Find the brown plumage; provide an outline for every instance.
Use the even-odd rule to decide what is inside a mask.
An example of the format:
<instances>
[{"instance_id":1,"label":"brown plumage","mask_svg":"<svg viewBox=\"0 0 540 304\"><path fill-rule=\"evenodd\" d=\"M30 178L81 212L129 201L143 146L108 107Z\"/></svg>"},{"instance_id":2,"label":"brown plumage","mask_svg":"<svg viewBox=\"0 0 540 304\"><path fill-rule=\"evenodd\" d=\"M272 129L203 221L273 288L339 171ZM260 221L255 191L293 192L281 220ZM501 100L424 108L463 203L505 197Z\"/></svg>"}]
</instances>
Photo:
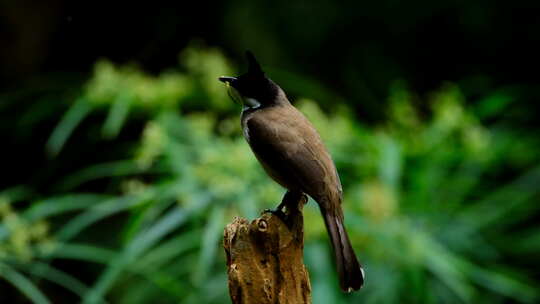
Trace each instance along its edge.
<instances>
[{"instance_id":1,"label":"brown plumage","mask_svg":"<svg viewBox=\"0 0 540 304\"><path fill-rule=\"evenodd\" d=\"M356 258L343 223L344 218L341 206L342 198L342 189L338 174L334 164L318 133L309 120L290 103L282 89L265 76L253 57L248 54L250 62L250 69L247 73L237 78L227 77L220 78L220 80L227 82L240 93L244 100L245 107L242 113L241 122L244 135L255 155L269 176L289 191L295 193L305 193L313 198L318 204L332 242L341 288L345 291L357 290L362 286L364 279L364 273Z\"/></svg>"}]
</instances>

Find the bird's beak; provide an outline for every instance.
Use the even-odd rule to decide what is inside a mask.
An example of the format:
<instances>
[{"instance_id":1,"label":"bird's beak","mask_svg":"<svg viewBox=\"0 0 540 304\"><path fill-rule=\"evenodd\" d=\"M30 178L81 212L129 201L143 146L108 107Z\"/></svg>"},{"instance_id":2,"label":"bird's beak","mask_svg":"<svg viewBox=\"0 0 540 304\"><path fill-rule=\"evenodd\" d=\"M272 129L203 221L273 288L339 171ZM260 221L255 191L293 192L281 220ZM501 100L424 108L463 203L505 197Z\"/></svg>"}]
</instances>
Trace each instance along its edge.
<instances>
[{"instance_id":1,"label":"bird's beak","mask_svg":"<svg viewBox=\"0 0 540 304\"><path fill-rule=\"evenodd\" d=\"M220 81L230 85L231 84L236 80L238 79L235 77L222 76L218 78L219 80Z\"/></svg>"},{"instance_id":2,"label":"bird's beak","mask_svg":"<svg viewBox=\"0 0 540 304\"><path fill-rule=\"evenodd\" d=\"M235 103L241 104L242 97L241 96L235 88L234 90L234 84L238 78L234 77L222 76L218 78L221 82L225 83L228 89L227 92L228 94Z\"/></svg>"}]
</instances>

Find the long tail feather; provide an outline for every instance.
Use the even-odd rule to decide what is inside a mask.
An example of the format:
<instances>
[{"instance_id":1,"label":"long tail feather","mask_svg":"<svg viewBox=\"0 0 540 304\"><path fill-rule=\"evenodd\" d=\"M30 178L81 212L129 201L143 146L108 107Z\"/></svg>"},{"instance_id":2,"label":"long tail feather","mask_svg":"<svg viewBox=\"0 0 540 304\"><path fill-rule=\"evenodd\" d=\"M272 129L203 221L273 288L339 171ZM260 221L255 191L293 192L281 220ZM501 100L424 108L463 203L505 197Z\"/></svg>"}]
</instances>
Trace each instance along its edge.
<instances>
[{"instance_id":1,"label":"long tail feather","mask_svg":"<svg viewBox=\"0 0 540 304\"><path fill-rule=\"evenodd\" d=\"M327 230L330 237L335 256L335 258L341 289L346 292L351 292L360 289L364 282L364 272L356 257L343 223L343 218L341 210L323 210L321 207L321 212L324 218Z\"/></svg>"}]
</instances>

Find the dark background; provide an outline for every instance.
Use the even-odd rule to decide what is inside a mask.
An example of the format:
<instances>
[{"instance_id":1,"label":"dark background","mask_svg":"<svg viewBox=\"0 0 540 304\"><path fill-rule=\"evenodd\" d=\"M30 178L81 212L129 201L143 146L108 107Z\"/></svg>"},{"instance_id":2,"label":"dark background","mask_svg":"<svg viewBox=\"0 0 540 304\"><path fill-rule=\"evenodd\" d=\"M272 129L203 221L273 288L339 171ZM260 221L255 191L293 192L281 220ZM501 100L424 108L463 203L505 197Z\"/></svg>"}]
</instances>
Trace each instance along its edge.
<instances>
[{"instance_id":1,"label":"dark background","mask_svg":"<svg viewBox=\"0 0 540 304\"><path fill-rule=\"evenodd\" d=\"M375 109L385 100L388 84L396 79L405 79L415 91L422 93L438 87L444 81L481 84L469 93L512 85L534 86L538 82L540 26L537 1L494 2L490 1L379 1L373 2L345 1L338 3L331 1L270 1L186 2L171 4L156 2L142 4L115 2L74 3L70 1L9 1L3 3L0 22L2 82L4 88L18 87L26 81L57 73L70 73L84 77L98 57L106 57L118 62L136 61L149 71L158 72L176 63L178 52L196 38L211 46L221 46L230 56L240 59L245 49L252 49L265 65L300 72L321 80L352 103L366 104ZM365 92L359 92L357 87L350 87L357 77L365 83ZM365 112L369 118L378 117L376 113Z\"/></svg>"}]
</instances>

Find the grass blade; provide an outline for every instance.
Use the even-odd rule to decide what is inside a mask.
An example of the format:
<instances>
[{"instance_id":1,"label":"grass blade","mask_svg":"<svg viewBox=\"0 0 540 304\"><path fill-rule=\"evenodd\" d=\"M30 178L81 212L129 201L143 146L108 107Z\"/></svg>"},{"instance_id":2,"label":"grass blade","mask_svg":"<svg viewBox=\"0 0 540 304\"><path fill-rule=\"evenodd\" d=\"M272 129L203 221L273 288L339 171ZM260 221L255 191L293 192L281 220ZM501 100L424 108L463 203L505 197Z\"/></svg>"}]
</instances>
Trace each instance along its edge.
<instances>
[{"instance_id":1,"label":"grass blade","mask_svg":"<svg viewBox=\"0 0 540 304\"><path fill-rule=\"evenodd\" d=\"M0 276L10 283L20 291L26 296L34 303L39 304L49 304L50 302L47 298L39 289L39 288L26 277L10 267L4 264L0 264Z\"/></svg>"},{"instance_id":2,"label":"grass blade","mask_svg":"<svg viewBox=\"0 0 540 304\"><path fill-rule=\"evenodd\" d=\"M70 194L63 196L50 198L36 203L23 213L24 218L30 221L35 221L44 218L64 213L86 208L97 205L101 201L112 198L110 197L112 196L96 194Z\"/></svg>"},{"instance_id":3,"label":"grass blade","mask_svg":"<svg viewBox=\"0 0 540 304\"><path fill-rule=\"evenodd\" d=\"M119 257L110 262L107 268L98 279L96 283L87 295L83 303L97 303L103 296L116 280L125 267L131 263L145 250L150 247L171 231L183 223L187 216L187 211L178 207L161 219L152 227L140 235L131 242L127 246Z\"/></svg>"},{"instance_id":4,"label":"grass blade","mask_svg":"<svg viewBox=\"0 0 540 304\"><path fill-rule=\"evenodd\" d=\"M512 219L507 217L510 211L526 202L540 191L538 185L540 181L540 167L536 167L510 184L496 191L481 201L464 210L460 218L467 219L469 224L476 229L480 229L489 225L505 217L507 218L499 223L501 224Z\"/></svg>"},{"instance_id":5,"label":"grass blade","mask_svg":"<svg viewBox=\"0 0 540 304\"><path fill-rule=\"evenodd\" d=\"M102 132L105 138L109 138L110 139L116 137L119 133L129 113L133 98L124 93L119 95L113 103L110 109L104 125L103 126Z\"/></svg>"},{"instance_id":6,"label":"grass blade","mask_svg":"<svg viewBox=\"0 0 540 304\"><path fill-rule=\"evenodd\" d=\"M93 207L87 211L79 215L65 225L57 232L56 237L58 240L65 241L70 239L87 227L100 220L116 213L121 212L133 207L143 204L148 201L152 194L147 192L140 195L135 195L107 200Z\"/></svg>"},{"instance_id":7,"label":"grass blade","mask_svg":"<svg viewBox=\"0 0 540 304\"><path fill-rule=\"evenodd\" d=\"M41 250L41 252L38 256L42 258L69 259L77 260L96 263L102 264L106 264L110 262L117 255L115 251L87 244L67 243L63 244L57 244L53 250Z\"/></svg>"},{"instance_id":8,"label":"grass blade","mask_svg":"<svg viewBox=\"0 0 540 304\"><path fill-rule=\"evenodd\" d=\"M71 291L77 295L82 298L86 291L87 291L88 287L76 278L71 275L57 269L45 263L39 262L33 262L31 265L23 266L22 267L27 269L25 271L33 275L52 282L57 284Z\"/></svg>"},{"instance_id":9,"label":"grass blade","mask_svg":"<svg viewBox=\"0 0 540 304\"><path fill-rule=\"evenodd\" d=\"M92 108L85 98L78 98L72 106L66 113L60 122L54 130L51 135L46 145L48 151L51 155L56 156L60 152L67 140L74 130L87 115L91 112Z\"/></svg>"},{"instance_id":10,"label":"grass blade","mask_svg":"<svg viewBox=\"0 0 540 304\"><path fill-rule=\"evenodd\" d=\"M504 295L525 303L538 303L539 295L538 289L535 287L526 283L522 282L503 273L498 271L481 268L471 263L463 261L471 270L471 276L478 284L497 293Z\"/></svg>"},{"instance_id":11,"label":"grass blade","mask_svg":"<svg viewBox=\"0 0 540 304\"><path fill-rule=\"evenodd\" d=\"M197 271L195 271L194 282L198 285L204 282L208 276L211 268L213 266L219 241L223 234L224 208L220 206L213 208L207 222L206 228L202 236L202 242L198 264Z\"/></svg>"},{"instance_id":12,"label":"grass blade","mask_svg":"<svg viewBox=\"0 0 540 304\"><path fill-rule=\"evenodd\" d=\"M89 181L101 178L114 177L118 177L143 173L146 169L139 167L135 161L129 160L125 160L123 161L118 161L94 165L90 167L81 170L67 177L59 184L55 187L60 191L67 191Z\"/></svg>"}]
</instances>

